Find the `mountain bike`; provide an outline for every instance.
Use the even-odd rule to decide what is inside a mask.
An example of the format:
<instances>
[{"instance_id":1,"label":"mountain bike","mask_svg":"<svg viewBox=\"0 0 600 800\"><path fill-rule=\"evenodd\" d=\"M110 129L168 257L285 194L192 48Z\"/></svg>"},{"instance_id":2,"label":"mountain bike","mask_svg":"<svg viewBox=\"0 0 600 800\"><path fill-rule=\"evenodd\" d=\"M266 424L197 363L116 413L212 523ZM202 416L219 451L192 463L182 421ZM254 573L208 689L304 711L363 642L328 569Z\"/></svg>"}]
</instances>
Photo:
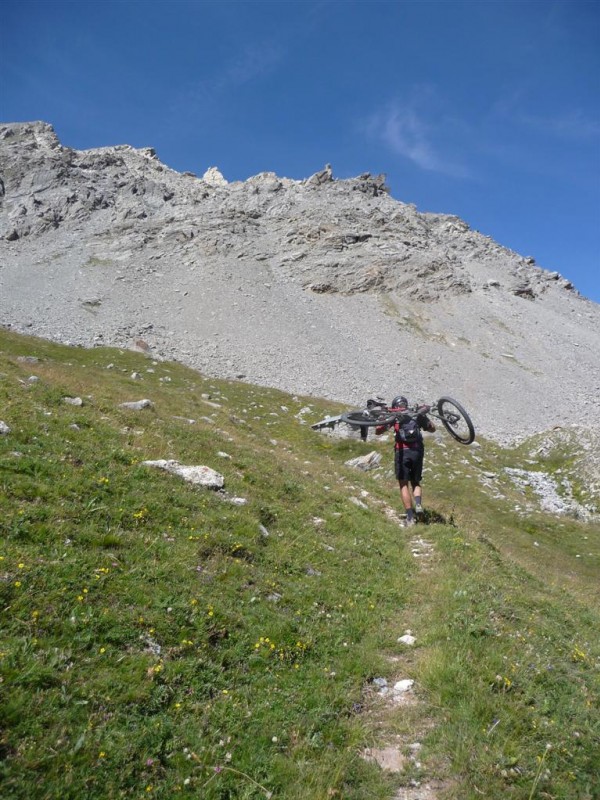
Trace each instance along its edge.
<instances>
[{"instance_id":1,"label":"mountain bike","mask_svg":"<svg viewBox=\"0 0 600 800\"><path fill-rule=\"evenodd\" d=\"M366 432L369 427L381 426L390 427L398 420L406 420L407 417L415 419L421 414L426 414L441 421L444 427L453 438L462 444L469 445L475 440L475 429L470 417L462 405L452 398L444 396L430 404L416 405L406 409L388 407L381 398L373 398L368 400L365 409L351 411L341 414L339 418L330 418L312 427L324 427L338 420L356 428L360 428L362 438L366 439Z\"/></svg>"}]
</instances>

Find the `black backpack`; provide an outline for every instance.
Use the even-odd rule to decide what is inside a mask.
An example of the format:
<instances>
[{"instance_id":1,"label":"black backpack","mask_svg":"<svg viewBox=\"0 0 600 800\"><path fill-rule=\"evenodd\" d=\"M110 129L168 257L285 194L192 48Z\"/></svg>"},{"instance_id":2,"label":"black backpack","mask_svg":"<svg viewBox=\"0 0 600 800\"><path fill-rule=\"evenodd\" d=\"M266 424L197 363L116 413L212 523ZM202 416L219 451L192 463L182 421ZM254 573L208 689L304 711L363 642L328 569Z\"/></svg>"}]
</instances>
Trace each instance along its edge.
<instances>
[{"instance_id":1,"label":"black backpack","mask_svg":"<svg viewBox=\"0 0 600 800\"><path fill-rule=\"evenodd\" d=\"M414 444L420 442L422 438L420 427L416 419L407 416L402 418L395 423L395 427L396 441L407 444Z\"/></svg>"}]
</instances>

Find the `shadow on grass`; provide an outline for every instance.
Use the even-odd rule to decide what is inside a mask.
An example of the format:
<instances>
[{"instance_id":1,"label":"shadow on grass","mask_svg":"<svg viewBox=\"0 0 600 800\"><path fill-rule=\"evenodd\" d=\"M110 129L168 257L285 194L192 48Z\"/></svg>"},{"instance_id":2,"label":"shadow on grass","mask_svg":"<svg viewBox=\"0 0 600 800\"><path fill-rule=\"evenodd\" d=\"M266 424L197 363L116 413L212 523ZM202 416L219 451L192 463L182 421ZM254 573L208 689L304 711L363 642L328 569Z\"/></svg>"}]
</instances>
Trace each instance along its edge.
<instances>
[{"instance_id":1,"label":"shadow on grass","mask_svg":"<svg viewBox=\"0 0 600 800\"><path fill-rule=\"evenodd\" d=\"M442 514L432 509L424 509L421 521L424 524L438 524L449 525L456 528L456 524L452 514L448 517L446 517Z\"/></svg>"}]
</instances>

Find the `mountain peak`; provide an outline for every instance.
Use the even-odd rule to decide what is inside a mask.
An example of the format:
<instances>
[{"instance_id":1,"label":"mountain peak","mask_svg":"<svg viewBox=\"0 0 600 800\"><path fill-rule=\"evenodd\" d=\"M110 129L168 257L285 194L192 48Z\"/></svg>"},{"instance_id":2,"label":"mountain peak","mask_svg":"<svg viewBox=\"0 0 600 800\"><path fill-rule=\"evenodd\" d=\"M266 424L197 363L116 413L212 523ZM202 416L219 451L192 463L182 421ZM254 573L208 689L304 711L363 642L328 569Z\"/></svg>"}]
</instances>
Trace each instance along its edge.
<instances>
[{"instance_id":1,"label":"mountain peak","mask_svg":"<svg viewBox=\"0 0 600 800\"><path fill-rule=\"evenodd\" d=\"M100 343L133 346L140 340L156 356L175 357L209 374L225 377L245 376L254 382L359 404L375 386L387 396L402 391L421 401L450 392L470 407L482 432L507 440L564 423L566 396L581 418L600 424L596 399L599 388L600 306L579 296L569 281L476 231L455 215L426 213L391 197L383 175L337 179L330 164L303 180L291 180L266 171L242 181L228 182L216 167L208 167L202 178L172 170L160 161L153 149L122 145L79 151L61 146L51 125L41 122L0 125L0 281L0 322L18 329L87 346Z\"/></svg>"}]
</instances>

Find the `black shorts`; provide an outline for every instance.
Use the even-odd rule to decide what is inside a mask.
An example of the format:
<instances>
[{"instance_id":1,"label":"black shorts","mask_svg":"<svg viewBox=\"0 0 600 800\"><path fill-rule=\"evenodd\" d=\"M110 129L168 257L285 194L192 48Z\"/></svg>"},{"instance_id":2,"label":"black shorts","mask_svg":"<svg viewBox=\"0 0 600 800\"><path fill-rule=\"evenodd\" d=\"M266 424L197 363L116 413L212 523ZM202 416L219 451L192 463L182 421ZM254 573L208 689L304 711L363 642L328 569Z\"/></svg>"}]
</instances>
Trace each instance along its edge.
<instances>
[{"instance_id":1,"label":"black shorts","mask_svg":"<svg viewBox=\"0 0 600 800\"><path fill-rule=\"evenodd\" d=\"M395 471L397 479L403 481L409 481L414 485L420 484L422 477L424 451L420 448L410 449L412 448L395 449Z\"/></svg>"}]
</instances>

